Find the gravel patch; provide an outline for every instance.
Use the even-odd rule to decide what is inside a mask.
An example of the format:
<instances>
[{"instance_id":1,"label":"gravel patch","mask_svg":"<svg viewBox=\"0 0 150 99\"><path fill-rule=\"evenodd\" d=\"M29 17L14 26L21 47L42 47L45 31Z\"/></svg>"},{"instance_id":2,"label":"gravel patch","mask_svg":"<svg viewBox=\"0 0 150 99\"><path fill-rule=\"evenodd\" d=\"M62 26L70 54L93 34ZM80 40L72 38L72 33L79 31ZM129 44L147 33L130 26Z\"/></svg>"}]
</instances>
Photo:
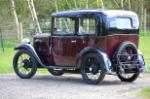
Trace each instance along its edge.
<instances>
[{"instance_id":1,"label":"gravel patch","mask_svg":"<svg viewBox=\"0 0 150 99\"><path fill-rule=\"evenodd\" d=\"M141 98L137 96L137 93L145 87L150 87L150 74L141 74L138 79L134 82L132 83L128 83L122 82L115 76L110 75L106 75L104 80L101 84L97 85L89 85L83 82L82 77L78 74L65 74L62 76L57 77L49 74L36 74L33 78L29 79L22 79L18 78L15 74L6 74L8 75L1 74L0 77L0 99L139 99Z\"/></svg>"}]
</instances>

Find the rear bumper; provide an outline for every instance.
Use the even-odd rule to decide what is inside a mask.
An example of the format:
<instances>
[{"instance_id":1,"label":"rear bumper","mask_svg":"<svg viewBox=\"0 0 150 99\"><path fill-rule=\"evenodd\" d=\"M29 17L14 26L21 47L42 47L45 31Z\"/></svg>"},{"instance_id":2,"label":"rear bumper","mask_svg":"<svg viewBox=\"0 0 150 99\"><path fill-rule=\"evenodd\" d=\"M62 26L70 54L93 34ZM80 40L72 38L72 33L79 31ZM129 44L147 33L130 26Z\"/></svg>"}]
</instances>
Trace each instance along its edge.
<instances>
[{"instance_id":1,"label":"rear bumper","mask_svg":"<svg viewBox=\"0 0 150 99\"><path fill-rule=\"evenodd\" d=\"M138 71L142 73L144 73L148 71L147 68L146 64L145 63L144 58L142 54L136 54L135 56L135 54L121 55L122 54L118 55L118 57L117 61L120 68L126 70L124 71L128 73L129 72L134 72Z\"/></svg>"}]
</instances>

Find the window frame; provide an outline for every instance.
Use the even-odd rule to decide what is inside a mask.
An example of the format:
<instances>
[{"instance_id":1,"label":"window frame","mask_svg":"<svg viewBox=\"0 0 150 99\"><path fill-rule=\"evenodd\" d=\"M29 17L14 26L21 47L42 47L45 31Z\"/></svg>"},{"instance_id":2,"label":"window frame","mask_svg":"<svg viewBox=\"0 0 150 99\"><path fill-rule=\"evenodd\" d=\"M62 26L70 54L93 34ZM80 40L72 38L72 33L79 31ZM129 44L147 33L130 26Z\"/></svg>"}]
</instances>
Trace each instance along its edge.
<instances>
[{"instance_id":1,"label":"window frame","mask_svg":"<svg viewBox=\"0 0 150 99\"><path fill-rule=\"evenodd\" d=\"M76 27L77 21L76 17L72 17L64 16L52 16L52 21L51 32L52 36L72 36L76 35L76 31L77 33L76 29L77 25ZM66 34L56 34L54 33L55 23L56 25L55 20L57 18L74 18L74 23L75 21L74 26L74 33Z\"/></svg>"},{"instance_id":2,"label":"window frame","mask_svg":"<svg viewBox=\"0 0 150 99\"><path fill-rule=\"evenodd\" d=\"M133 19L130 17L116 16L118 17L114 17L116 24L116 26L114 27L108 26L108 28L115 28L119 30L123 30L127 29L130 30L135 29L133 23ZM130 23L131 27L129 28L124 28L126 27L123 28L117 27L117 19L126 19L130 20ZM110 26L110 23L109 24Z\"/></svg>"},{"instance_id":3,"label":"window frame","mask_svg":"<svg viewBox=\"0 0 150 99\"><path fill-rule=\"evenodd\" d=\"M99 24L99 20L94 16L96 15L90 14L83 14L79 16L77 22L77 32L76 32L78 36L97 36L98 34L98 30L99 32L98 28ZM95 33L93 34L87 33L89 34L80 34L79 31L80 22L80 18L84 18L82 19L87 18L91 19L89 18L91 18L95 20ZM98 22L97 26L96 23L96 22Z\"/></svg>"}]
</instances>

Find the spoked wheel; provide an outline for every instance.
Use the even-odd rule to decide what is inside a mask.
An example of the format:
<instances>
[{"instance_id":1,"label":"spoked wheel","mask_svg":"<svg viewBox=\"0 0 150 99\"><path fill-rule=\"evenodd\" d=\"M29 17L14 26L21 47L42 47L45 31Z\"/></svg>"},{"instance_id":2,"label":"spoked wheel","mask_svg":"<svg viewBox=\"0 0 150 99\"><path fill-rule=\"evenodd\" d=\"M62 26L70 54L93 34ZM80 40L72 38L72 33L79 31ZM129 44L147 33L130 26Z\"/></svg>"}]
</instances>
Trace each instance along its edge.
<instances>
[{"instance_id":1,"label":"spoked wheel","mask_svg":"<svg viewBox=\"0 0 150 99\"><path fill-rule=\"evenodd\" d=\"M129 74L128 72L128 74L120 72L117 73L120 80L126 82L132 82L136 80L139 75L139 72L135 73L134 73Z\"/></svg>"},{"instance_id":2,"label":"spoked wheel","mask_svg":"<svg viewBox=\"0 0 150 99\"><path fill-rule=\"evenodd\" d=\"M48 69L49 73L50 73L55 76L60 76L64 74L63 70L58 70L52 69Z\"/></svg>"},{"instance_id":3,"label":"spoked wheel","mask_svg":"<svg viewBox=\"0 0 150 99\"><path fill-rule=\"evenodd\" d=\"M24 50L19 50L15 55L13 61L13 67L16 74L21 78L25 79L33 77L37 70L37 66L36 62L34 58L28 51Z\"/></svg>"},{"instance_id":4,"label":"spoked wheel","mask_svg":"<svg viewBox=\"0 0 150 99\"><path fill-rule=\"evenodd\" d=\"M137 55L138 54L137 49L135 45L131 43L125 43L121 45L118 51L118 54L122 54L124 56L120 57L120 61L125 62L136 61L138 57L136 56L131 56L133 55ZM128 82L132 82L136 80L140 73L138 69L134 69L136 70L133 72L126 72L126 69L125 69L121 67L119 67L117 71L118 78L122 81Z\"/></svg>"},{"instance_id":5,"label":"spoked wheel","mask_svg":"<svg viewBox=\"0 0 150 99\"><path fill-rule=\"evenodd\" d=\"M93 53L88 53L90 54L86 54L83 58L81 64L81 74L84 81L89 84L97 84L101 82L104 78L105 74L104 65L102 60L101 57L100 58L97 54Z\"/></svg>"}]
</instances>

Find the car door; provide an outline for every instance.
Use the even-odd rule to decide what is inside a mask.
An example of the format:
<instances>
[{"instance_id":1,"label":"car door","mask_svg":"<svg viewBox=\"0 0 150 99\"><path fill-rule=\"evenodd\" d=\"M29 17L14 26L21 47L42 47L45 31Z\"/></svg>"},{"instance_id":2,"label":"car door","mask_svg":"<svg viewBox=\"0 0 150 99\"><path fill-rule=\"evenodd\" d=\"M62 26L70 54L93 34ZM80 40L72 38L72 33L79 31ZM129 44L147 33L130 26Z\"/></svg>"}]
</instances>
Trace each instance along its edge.
<instances>
[{"instance_id":1,"label":"car door","mask_svg":"<svg viewBox=\"0 0 150 99\"><path fill-rule=\"evenodd\" d=\"M53 31L51 40L52 42L52 53L55 64L55 65L62 66L75 66L75 62L76 58L75 60L77 45L77 41L75 36L76 32L75 27L76 29L76 18L64 17L56 17L54 18L53 19L53 28L52 26Z\"/></svg>"}]
</instances>

